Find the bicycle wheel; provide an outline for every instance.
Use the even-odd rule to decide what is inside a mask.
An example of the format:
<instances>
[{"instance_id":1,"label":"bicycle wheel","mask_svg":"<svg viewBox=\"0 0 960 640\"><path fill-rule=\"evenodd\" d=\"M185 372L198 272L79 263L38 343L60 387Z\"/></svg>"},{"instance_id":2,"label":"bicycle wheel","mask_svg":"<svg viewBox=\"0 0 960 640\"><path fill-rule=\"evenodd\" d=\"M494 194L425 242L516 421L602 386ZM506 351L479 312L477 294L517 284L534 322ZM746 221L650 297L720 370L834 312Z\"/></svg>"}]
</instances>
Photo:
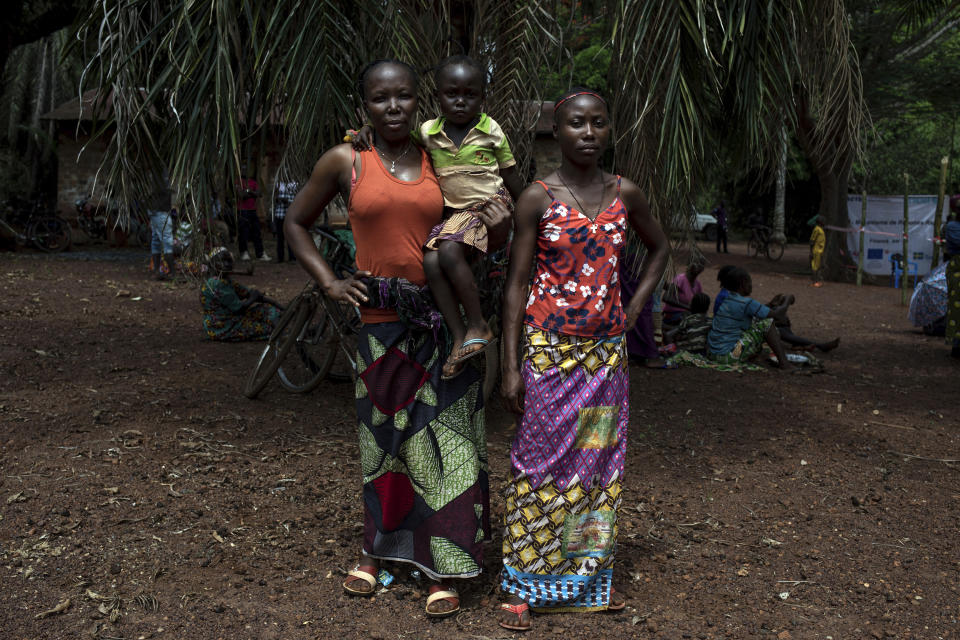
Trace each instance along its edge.
<instances>
[{"instance_id":1,"label":"bicycle wheel","mask_svg":"<svg viewBox=\"0 0 960 640\"><path fill-rule=\"evenodd\" d=\"M66 250L71 244L71 235L69 223L57 216L44 216L31 223L27 231L27 235L38 249L47 252L58 252Z\"/></svg>"},{"instance_id":2,"label":"bicycle wheel","mask_svg":"<svg viewBox=\"0 0 960 640\"><path fill-rule=\"evenodd\" d=\"M747 253L749 257L757 257L759 254L761 249L759 241L755 238L751 238L748 242Z\"/></svg>"},{"instance_id":3,"label":"bicycle wheel","mask_svg":"<svg viewBox=\"0 0 960 640\"><path fill-rule=\"evenodd\" d=\"M766 248L767 258L773 261L778 261L783 256L784 250L784 244L775 240L770 240L768 243Z\"/></svg>"},{"instance_id":4,"label":"bicycle wheel","mask_svg":"<svg viewBox=\"0 0 960 640\"><path fill-rule=\"evenodd\" d=\"M318 304L312 317L302 325L295 338L293 347L282 360L277 372L281 384L287 389L295 393L305 393L314 389L329 373L336 357L338 341L333 319L329 316L323 304Z\"/></svg>"},{"instance_id":5,"label":"bicycle wheel","mask_svg":"<svg viewBox=\"0 0 960 640\"><path fill-rule=\"evenodd\" d=\"M361 326L360 314L358 308L339 302L331 312L337 319L337 326L340 332L332 331L333 347L336 351L331 367L327 375L328 379L338 381L355 381L358 375L357 357L358 349L358 333ZM331 300L325 299L326 304L333 304Z\"/></svg>"},{"instance_id":6,"label":"bicycle wheel","mask_svg":"<svg viewBox=\"0 0 960 640\"><path fill-rule=\"evenodd\" d=\"M270 336L254 367L248 376L244 389L244 395L251 399L255 398L269 382L285 357L296 343L295 339L309 319L313 311L312 304L305 295L301 294L292 302L287 307Z\"/></svg>"}]
</instances>

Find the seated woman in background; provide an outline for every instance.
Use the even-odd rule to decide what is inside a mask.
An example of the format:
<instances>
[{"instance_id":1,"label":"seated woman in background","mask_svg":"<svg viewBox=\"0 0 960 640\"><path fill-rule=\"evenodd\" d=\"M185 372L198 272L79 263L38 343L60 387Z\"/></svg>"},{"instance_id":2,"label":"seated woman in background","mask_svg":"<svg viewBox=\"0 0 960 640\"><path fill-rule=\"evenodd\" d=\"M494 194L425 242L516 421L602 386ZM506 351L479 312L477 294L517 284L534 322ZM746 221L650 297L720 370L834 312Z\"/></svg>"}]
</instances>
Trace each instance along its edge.
<instances>
[{"instance_id":1,"label":"seated woman in background","mask_svg":"<svg viewBox=\"0 0 960 640\"><path fill-rule=\"evenodd\" d=\"M245 287L233 281L230 277L233 267L233 257L225 247L217 247L207 256L212 276L203 283L200 292L200 299L203 316L203 327L209 339L223 341L265 340L270 335L279 317L279 305L254 289Z\"/></svg>"},{"instance_id":2,"label":"seated woman in background","mask_svg":"<svg viewBox=\"0 0 960 640\"><path fill-rule=\"evenodd\" d=\"M736 267L728 271L721 285L730 292L715 315L707 339L707 356L710 360L723 364L733 364L745 362L758 355L765 341L776 355L779 368L791 371L794 367L788 361L778 332L773 323L775 319L783 319L788 308L795 300L794 295L788 295L783 306L772 309L750 298L752 291L752 279L746 270Z\"/></svg>"},{"instance_id":3,"label":"seated woman in background","mask_svg":"<svg viewBox=\"0 0 960 640\"><path fill-rule=\"evenodd\" d=\"M710 297L702 292L694 295L690 303L690 313L684 316L679 325L667 331L664 342L676 344L677 349L699 354L705 353L707 336L711 327L711 320L707 315L710 304Z\"/></svg>"},{"instance_id":4,"label":"seated woman in background","mask_svg":"<svg viewBox=\"0 0 960 640\"><path fill-rule=\"evenodd\" d=\"M702 293L702 285L697 278L704 271L704 263L699 260L694 260L687 267L684 273L678 274L674 279L670 286L666 287L664 298L663 319L663 324L673 326L679 324L690 310L691 299L697 294Z\"/></svg>"}]
</instances>

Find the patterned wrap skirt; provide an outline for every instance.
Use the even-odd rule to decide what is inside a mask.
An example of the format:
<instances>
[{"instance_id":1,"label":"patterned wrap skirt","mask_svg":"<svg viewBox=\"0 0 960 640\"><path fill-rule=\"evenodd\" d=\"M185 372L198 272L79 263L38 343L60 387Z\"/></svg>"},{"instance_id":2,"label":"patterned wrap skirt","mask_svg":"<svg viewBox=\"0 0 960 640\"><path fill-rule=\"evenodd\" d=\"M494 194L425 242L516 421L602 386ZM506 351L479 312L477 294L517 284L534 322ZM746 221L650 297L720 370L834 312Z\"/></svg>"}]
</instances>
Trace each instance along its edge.
<instances>
[{"instance_id":1,"label":"patterned wrap skirt","mask_svg":"<svg viewBox=\"0 0 960 640\"><path fill-rule=\"evenodd\" d=\"M955 255L949 260L946 270L946 278L948 298L947 302L946 325L945 337L948 344L957 344L960 339L960 255Z\"/></svg>"},{"instance_id":2,"label":"patterned wrap skirt","mask_svg":"<svg viewBox=\"0 0 960 640\"><path fill-rule=\"evenodd\" d=\"M447 218L432 229L424 246L425 250L435 250L439 248L439 243L443 241L453 241L470 246L485 254L488 249L488 235L487 228L476 214L488 203L484 201L467 208L454 210ZM504 186L488 200L498 200L512 212L514 207L513 199Z\"/></svg>"},{"instance_id":3,"label":"patterned wrap skirt","mask_svg":"<svg viewBox=\"0 0 960 640\"><path fill-rule=\"evenodd\" d=\"M772 318L754 320L749 328L745 330L732 350L725 354L715 354L708 351L707 356L709 360L722 364L733 364L744 363L759 354L765 342L765 335L774 322Z\"/></svg>"},{"instance_id":4,"label":"patterned wrap skirt","mask_svg":"<svg viewBox=\"0 0 960 640\"><path fill-rule=\"evenodd\" d=\"M501 590L516 595L536 610L583 611L608 609L610 601L628 423L628 374L623 336L591 339L552 333L527 325L523 376L526 387L524 410L511 451L512 472L506 497Z\"/></svg>"},{"instance_id":5,"label":"patterned wrap skirt","mask_svg":"<svg viewBox=\"0 0 960 640\"><path fill-rule=\"evenodd\" d=\"M439 380L443 362L431 331L412 331L400 322L365 324L359 332L356 395L360 457L363 476L364 523L363 553L376 559L413 563L432 579L474 577L482 571L482 542L490 538L488 476L484 414L479 371L473 363L453 381Z\"/></svg>"}]
</instances>

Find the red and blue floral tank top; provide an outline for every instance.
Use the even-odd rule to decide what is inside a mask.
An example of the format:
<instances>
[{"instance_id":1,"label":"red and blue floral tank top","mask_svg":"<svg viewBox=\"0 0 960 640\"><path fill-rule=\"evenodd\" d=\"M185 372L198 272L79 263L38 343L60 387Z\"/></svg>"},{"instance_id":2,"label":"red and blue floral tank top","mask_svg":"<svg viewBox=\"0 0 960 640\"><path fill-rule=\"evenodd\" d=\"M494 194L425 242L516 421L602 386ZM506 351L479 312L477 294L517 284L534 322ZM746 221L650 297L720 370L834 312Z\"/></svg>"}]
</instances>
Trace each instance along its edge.
<instances>
[{"instance_id":1,"label":"red and blue floral tank top","mask_svg":"<svg viewBox=\"0 0 960 640\"><path fill-rule=\"evenodd\" d=\"M619 196L621 178L617 176L617 198L593 220L568 204L558 200L544 182L538 181L552 200L538 224L535 274L526 308L525 322L548 331L583 337L601 338L623 334L626 316L621 301L618 267L626 241L626 209Z\"/></svg>"}]
</instances>

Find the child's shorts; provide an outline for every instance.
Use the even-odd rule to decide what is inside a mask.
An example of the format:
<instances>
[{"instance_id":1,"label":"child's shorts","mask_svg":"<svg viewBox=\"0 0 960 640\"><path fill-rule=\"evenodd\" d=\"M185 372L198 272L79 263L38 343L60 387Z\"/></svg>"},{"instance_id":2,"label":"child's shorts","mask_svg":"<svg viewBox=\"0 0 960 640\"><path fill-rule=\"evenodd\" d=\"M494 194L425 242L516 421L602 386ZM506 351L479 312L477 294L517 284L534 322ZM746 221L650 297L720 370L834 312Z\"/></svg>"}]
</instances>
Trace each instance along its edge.
<instances>
[{"instance_id":1,"label":"child's shorts","mask_svg":"<svg viewBox=\"0 0 960 640\"><path fill-rule=\"evenodd\" d=\"M488 235L487 228L476 214L488 201L484 201L465 209L456 210L443 221L432 229L424 246L424 250L435 250L439 248L439 243L443 241L453 241L470 246L485 254L488 246ZM502 188L489 199L497 199L512 212L514 207L513 201L506 189Z\"/></svg>"}]
</instances>

